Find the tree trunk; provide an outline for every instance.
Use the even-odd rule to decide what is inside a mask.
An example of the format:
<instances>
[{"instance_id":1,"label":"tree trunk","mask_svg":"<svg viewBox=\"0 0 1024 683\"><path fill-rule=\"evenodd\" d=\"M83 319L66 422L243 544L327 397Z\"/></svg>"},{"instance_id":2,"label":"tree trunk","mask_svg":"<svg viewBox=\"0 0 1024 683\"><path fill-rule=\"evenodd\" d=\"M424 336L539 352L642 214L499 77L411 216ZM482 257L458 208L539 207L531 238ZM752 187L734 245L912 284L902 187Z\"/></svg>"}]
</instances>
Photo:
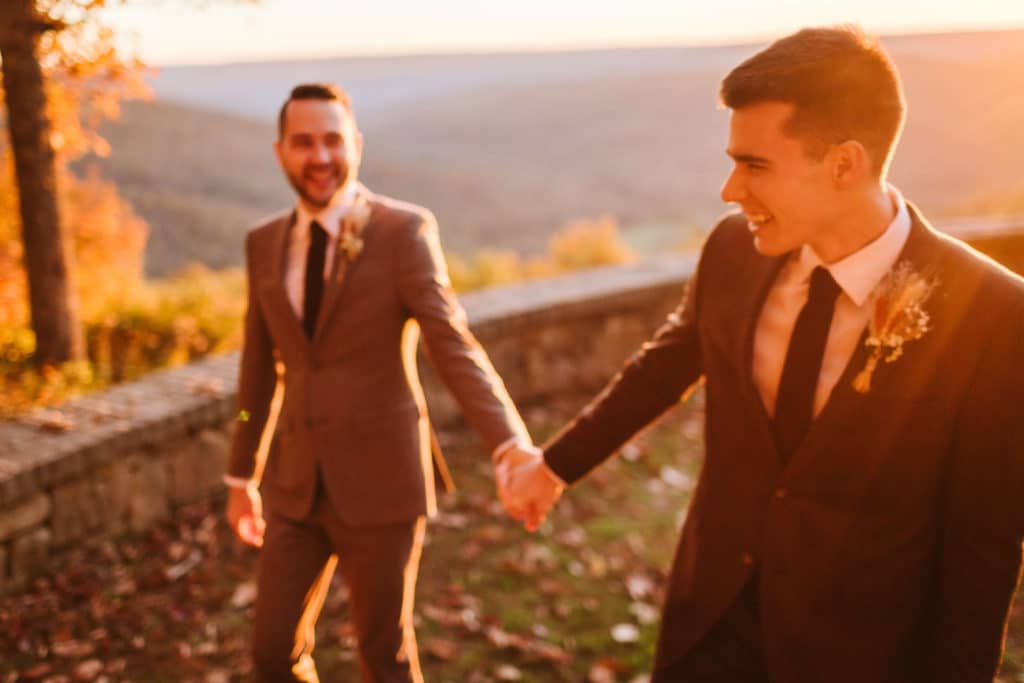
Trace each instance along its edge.
<instances>
[{"instance_id":1,"label":"tree trunk","mask_svg":"<svg viewBox=\"0 0 1024 683\"><path fill-rule=\"evenodd\" d=\"M84 340L79 317L77 296L70 277L71 250L63 238L58 210L56 157L51 141L42 70L37 57L37 45L44 26L34 9L34 0L0 0L0 53L11 143L16 172L32 326L36 336L36 362L41 365L85 358Z\"/></svg>"}]
</instances>

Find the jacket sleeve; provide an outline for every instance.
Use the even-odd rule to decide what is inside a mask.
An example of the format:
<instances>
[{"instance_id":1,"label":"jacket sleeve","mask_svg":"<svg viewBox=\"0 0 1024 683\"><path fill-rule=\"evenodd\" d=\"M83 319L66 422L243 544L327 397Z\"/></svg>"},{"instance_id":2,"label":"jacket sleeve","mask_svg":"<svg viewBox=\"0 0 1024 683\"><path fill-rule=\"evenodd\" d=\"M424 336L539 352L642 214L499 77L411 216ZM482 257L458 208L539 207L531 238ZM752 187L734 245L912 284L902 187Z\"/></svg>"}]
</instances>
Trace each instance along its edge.
<instances>
[{"instance_id":1,"label":"jacket sleeve","mask_svg":"<svg viewBox=\"0 0 1024 683\"><path fill-rule=\"evenodd\" d=\"M441 248L436 220L428 211L415 215L399 244L396 256L399 297L419 324L428 354L439 376L459 404L468 422L480 436L489 452L512 438L529 441L527 430L504 385L481 346L469 329L467 318L453 291Z\"/></svg>"},{"instance_id":2,"label":"jacket sleeve","mask_svg":"<svg viewBox=\"0 0 1024 683\"><path fill-rule=\"evenodd\" d=\"M644 343L599 395L543 447L547 464L566 483L575 482L615 452L637 432L678 402L703 374L703 365L697 325L700 294L698 275L702 266L698 266L698 271L688 283L681 303L669 316L650 341Z\"/></svg>"},{"instance_id":3,"label":"jacket sleeve","mask_svg":"<svg viewBox=\"0 0 1024 683\"><path fill-rule=\"evenodd\" d=\"M1018 305L1016 315L1005 318L998 324L979 363L957 419L955 440L945 481L935 629L930 656L931 675L927 680L937 683L990 683L997 674L1010 606L1020 575L1024 529L1024 421L1019 413L1024 402L1024 374L1020 360L1024 351L1024 307Z\"/></svg>"},{"instance_id":4,"label":"jacket sleeve","mask_svg":"<svg viewBox=\"0 0 1024 683\"><path fill-rule=\"evenodd\" d=\"M244 339L240 362L236 419L227 471L228 476L249 479L254 475L256 464L256 455L268 418L277 380L272 340L264 320L255 289L253 258L253 232L246 238L246 254L248 290L248 300L244 323Z\"/></svg>"}]
</instances>

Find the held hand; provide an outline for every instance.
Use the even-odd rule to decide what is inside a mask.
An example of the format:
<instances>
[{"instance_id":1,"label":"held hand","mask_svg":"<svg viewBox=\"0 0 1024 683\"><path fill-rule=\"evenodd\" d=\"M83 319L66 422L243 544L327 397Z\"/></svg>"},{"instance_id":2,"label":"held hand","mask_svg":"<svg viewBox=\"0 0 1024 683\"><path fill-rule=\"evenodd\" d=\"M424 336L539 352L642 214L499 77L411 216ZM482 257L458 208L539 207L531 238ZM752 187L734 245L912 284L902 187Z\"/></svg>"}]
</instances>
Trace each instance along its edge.
<instances>
[{"instance_id":1,"label":"held hand","mask_svg":"<svg viewBox=\"0 0 1024 683\"><path fill-rule=\"evenodd\" d=\"M227 522L242 542L255 547L262 547L265 528L265 522L262 514L261 497L254 487L230 487L226 511Z\"/></svg>"},{"instance_id":2,"label":"held hand","mask_svg":"<svg viewBox=\"0 0 1024 683\"><path fill-rule=\"evenodd\" d=\"M510 514L517 519L522 520L527 530L535 532L564 491L564 484L546 464L541 453L537 453L533 457L520 459L514 466L510 466L508 471L505 495L511 503Z\"/></svg>"},{"instance_id":3,"label":"held hand","mask_svg":"<svg viewBox=\"0 0 1024 683\"><path fill-rule=\"evenodd\" d=\"M540 450L535 447L516 447L511 448L502 454L495 466L495 477L497 485L497 494L508 514L515 519L520 520L526 518L527 508L521 502L512 498L509 493L509 484L512 471L525 463L532 462L542 458Z\"/></svg>"}]
</instances>

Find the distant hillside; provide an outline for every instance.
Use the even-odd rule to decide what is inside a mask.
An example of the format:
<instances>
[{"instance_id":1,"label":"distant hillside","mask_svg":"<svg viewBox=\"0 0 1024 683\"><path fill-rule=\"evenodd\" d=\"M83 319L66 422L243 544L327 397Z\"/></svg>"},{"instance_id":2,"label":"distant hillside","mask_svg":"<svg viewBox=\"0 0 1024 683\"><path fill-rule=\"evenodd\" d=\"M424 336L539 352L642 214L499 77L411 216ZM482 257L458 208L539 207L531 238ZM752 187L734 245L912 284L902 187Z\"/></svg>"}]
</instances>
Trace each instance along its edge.
<instances>
[{"instance_id":1,"label":"distant hillside","mask_svg":"<svg viewBox=\"0 0 1024 683\"><path fill-rule=\"evenodd\" d=\"M729 166L723 153L727 116L715 103L716 86L723 73L755 48L735 47L536 55L465 56L198 67L166 70L156 81L157 92L193 103L185 106L165 101L127 105L123 119L106 127L115 154L100 164L151 225L147 270L162 275L195 259L216 266L239 263L244 228L259 217L290 203L291 198L271 153L273 111L291 83L330 77L351 86L366 142L363 178L375 190L428 205L440 218L446 248L466 253L486 247L507 247L530 253L544 249L547 236L573 218L614 214L634 241L652 247L679 244L725 209L716 195ZM946 36L915 36L887 41L904 77L911 115L893 171L893 180L932 217L963 212L966 206L996 206L994 198L1020 191L1019 160L1024 154L1024 32ZM196 103L232 114L197 109Z\"/></svg>"}]
</instances>

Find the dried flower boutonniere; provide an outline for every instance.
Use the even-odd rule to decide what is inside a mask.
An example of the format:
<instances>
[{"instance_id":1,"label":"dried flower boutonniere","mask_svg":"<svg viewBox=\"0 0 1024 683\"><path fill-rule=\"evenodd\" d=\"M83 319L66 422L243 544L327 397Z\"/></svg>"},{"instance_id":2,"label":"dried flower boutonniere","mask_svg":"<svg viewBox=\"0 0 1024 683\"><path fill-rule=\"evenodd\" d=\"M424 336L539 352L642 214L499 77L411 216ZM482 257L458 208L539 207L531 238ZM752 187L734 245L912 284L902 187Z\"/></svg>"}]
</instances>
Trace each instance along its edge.
<instances>
[{"instance_id":1,"label":"dried flower boutonniere","mask_svg":"<svg viewBox=\"0 0 1024 683\"><path fill-rule=\"evenodd\" d=\"M358 196L354 205L346 218L342 223L339 239L339 248L349 262L355 260L361 252L364 246L364 241L362 237L362 233L369 221L371 211L371 207L364 197Z\"/></svg>"},{"instance_id":2,"label":"dried flower boutonniere","mask_svg":"<svg viewBox=\"0 0 1024 683\"><path fill-rule=\"evenodd\" d=\"M930 316L923 306L935 288L936 282L917 273L908 261L902 261L885 276L873 292L871 303L872 309L868 324L868 336L864 344L871 350L865 366L853 381L853 388L860 393L866 393L870 390L873 373L881 360L891 363L902 356L904 344L922 337L930 328Z\"/></svg>"}]
</instances>

